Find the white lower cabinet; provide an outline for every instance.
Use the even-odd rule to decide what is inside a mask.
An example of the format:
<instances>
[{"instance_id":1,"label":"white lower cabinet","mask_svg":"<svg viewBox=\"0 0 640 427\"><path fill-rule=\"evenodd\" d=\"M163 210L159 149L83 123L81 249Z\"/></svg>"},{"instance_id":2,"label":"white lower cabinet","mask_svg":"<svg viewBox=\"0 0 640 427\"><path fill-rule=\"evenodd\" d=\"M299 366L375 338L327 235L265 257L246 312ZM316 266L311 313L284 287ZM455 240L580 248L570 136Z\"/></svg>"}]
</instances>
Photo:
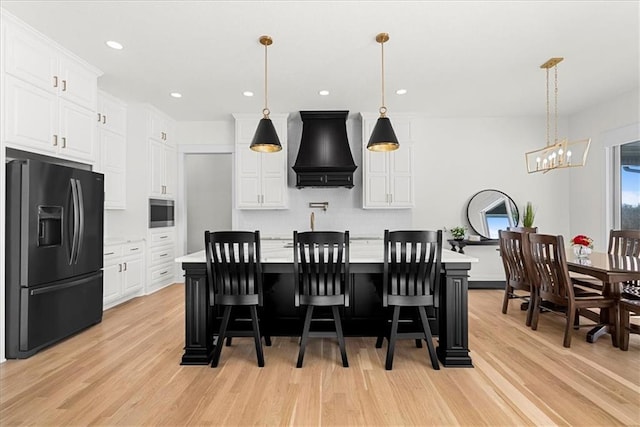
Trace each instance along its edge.
<instances>
[{"instance_id":1,"label":"white lower cabinet","mask_svg":"<svg viewBox=\"0 0 640 427\"><path fill-rule=\"evenodd\" d=\"M144 240L139 240L118 244L108 244L104 246L103 263L104 261L103 274L103 308L107 309L142 294L144 282Z\"/></svg>"},{"instance_id":2,"label":"white lower cabinet","mask_svg":"<svg viewBox=\"0 0 640 427\"><path fill-rule=\"evenodd\" d=\"M147 284L146 293L152 293L175 282L175 274L176 268L175 257L175 231L174 227L160 228L149 230L149 246Z\"/></svg>"}]
</instances>

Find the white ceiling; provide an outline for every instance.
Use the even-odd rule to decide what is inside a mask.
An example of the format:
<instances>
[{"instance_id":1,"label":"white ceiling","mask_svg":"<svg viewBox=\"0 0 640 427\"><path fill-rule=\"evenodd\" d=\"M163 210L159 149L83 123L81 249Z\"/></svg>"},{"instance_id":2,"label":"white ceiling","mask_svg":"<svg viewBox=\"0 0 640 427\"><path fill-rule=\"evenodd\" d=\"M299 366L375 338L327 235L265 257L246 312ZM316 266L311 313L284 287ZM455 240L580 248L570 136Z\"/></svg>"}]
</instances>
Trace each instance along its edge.
<instances>
[{"instance_id":1,"label":"white ceiling","mask_svg":"<svg viewBox=\"0 0 640 427\"><path fill-rule=\"evenodd\" d=\"M1 6L103 71L98 87L129 102L149 102L180 121L229 119L231 113L260 113L264 100L264 48L257 41L265 33L275 40L269 48L269 107L273 113L331 109L376 112L381 102L381 48L374 38L378 32L389 32L390 40L385 45L386 102L391 119L394 112L420 112L433 117L545 115L545 71L538 67L552 56L566 57L558 67L559 83L558 105L560 115L572 113L639 86L640 74L640 1L486 1L337 1L2 1ZM126 47L121 52L105 47L105 40L117 40ZM320 88L332 92L327 98L317 95ZM184 94L181 99L170 98L169 93L175 91ZM252 99L242 96L244 90L256 92ZM394 94L400 87L409 90L404 96Z\"/></svg>"}]
</instances>

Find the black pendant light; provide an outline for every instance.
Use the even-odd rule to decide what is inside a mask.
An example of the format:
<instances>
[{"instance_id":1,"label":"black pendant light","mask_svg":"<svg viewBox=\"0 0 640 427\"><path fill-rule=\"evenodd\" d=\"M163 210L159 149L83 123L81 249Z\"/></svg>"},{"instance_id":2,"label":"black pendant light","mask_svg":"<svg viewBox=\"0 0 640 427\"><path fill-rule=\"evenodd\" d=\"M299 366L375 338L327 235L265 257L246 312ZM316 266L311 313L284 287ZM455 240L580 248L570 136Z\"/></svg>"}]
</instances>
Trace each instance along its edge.
<instances>
[{"instance_id":1,"label":"black pendant light","mask_svg":"<svg viewBox=\"0 0 640 427\"><path fill-rule=\"evenodd\" d=\"M384 43L388 41L389 37L388 33L381 33L376 36L376 41L381 44L382 52L382 104L379 110L380 115L374 128L367 146L367 149L374 151L392 151L399 148L399 143L389 119L386 115L387 109L384 104L385 104L384 94L385 90L384 81Z\"/></svg>"},{"instance_id":2,"label":"black pendant light","mask_svg":"<svg viewBox=\"0 0 640 427\"><path fill-rule=\"evenodd\" d=\"M263 35L259 39L260 44L264 45L265 49L265 74L264 85L265 105L262 112L263 116L259 123L251 143L250 147L253 151L269 153L281 151L282 147L273 124L269 117L270 111L267 106L267 46L271 45L274 42L270 36Z\"/></svg>"}]
</instances>

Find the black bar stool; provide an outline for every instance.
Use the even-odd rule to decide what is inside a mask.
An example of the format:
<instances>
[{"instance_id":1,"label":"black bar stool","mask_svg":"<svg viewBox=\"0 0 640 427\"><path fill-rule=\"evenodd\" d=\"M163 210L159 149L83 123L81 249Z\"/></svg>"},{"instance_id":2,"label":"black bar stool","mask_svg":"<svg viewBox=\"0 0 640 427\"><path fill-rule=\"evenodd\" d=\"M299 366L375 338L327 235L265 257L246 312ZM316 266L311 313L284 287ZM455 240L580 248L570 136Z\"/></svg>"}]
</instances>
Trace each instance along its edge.
<instances>
[{"instance_id":1,"label":"black bar stool","mask_svg":"<svg viewBox=\"0 0 640 427\"><path fill-rule=\"evenodd\" d=\"M319 337L332 336L337 336L344 367L348 367L348 363L340 315L338 308L349 306L350 283L349 270L349 233L331 232L306 232L300 233L293 231L294 249L295 307L307 306L297 363L297 368L302 368L305 349L309 336ZM313 315L313 311L315 306L331 306L335 328L335 332L310 332L310 327Z\"/></svg>"},{"instance_id":2,"label":"black bar stool","mask_svg":"<svg viewBox=\"0 0 640 427\"><path fill-rule=\"evenodd\" d=\"M227 231L213 232L205 231L205 242L207 273L209 282L211 286L210 291L211 305L224 307L224 311L217 341L214 349L211 367L217 367L225 338L229 346L231 337L246 336L254 336L258 365L261 367L265 366L257 311L257 307L263 305L262 272L260 260L260 238L259 231L252 232L238 231ZM249 307L251 320L251 331L243 330L229 330L232 308L239 306ZM268 334L265 338L268 346L270 342Z\"/></svg>"},{"instance_id":3,"label":"black bar stool","mask_svg":"<svg viewBox=\"0 0 640 427\"><path fill-rule=\"evenodd\" d=\"M396 339L415 339L417 347L423 338L426 342L433 369L439 370L439 366L426 313L426 307L435 307L435 295L438 289L440 277L442 244L442 231L393 231L385 230L384 241L383 307L393 307L393 313L390 328L377 337L376 347L380 349L384 337L388 337L388 346L385 367L388 371L392 369ZM413 321L421 329L411 332L398 332L400 321L400 307L416 307L419 321Z\"/></svg>"}]
</instances>

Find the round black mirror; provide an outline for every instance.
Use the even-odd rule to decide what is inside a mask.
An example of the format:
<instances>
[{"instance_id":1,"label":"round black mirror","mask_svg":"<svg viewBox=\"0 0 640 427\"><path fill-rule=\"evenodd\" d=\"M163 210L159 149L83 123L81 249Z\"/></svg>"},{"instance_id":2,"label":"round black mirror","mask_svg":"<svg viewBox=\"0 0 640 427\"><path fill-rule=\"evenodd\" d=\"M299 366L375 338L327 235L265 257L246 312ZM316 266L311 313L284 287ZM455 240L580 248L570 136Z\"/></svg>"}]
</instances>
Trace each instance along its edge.
<instances>
[{"instance_id":1,"label":"round black mirror","mask_svg":"<svg viewBox=\"0 0 640 427\"><path fill-rule=\"evenodd\" d=\"M498 231L517 226L519 219L519 212L517 207L513 200L506 194L500 191L491 189L487 189L479 192L472 196L467 205L467 218L471 227L479 236L489 239L499 239Z\"/></svg>"}]
</instances>

